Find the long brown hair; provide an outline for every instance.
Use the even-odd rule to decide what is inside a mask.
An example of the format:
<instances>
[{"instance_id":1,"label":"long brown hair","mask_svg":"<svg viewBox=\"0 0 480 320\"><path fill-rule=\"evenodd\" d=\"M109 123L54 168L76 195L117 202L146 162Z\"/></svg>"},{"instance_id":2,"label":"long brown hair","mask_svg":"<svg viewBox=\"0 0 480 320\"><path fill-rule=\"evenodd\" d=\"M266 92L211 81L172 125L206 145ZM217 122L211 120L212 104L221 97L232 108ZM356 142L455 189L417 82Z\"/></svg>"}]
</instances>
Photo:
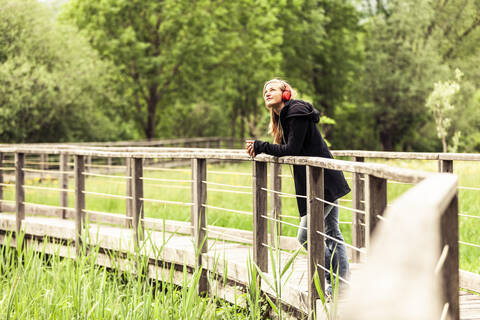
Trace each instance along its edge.
<instances>
[{"instance_id":1,"label":"long brown hair","mask_svg":"<svg viewBox=\"0 0 480 320\"><path fill-rule=\"evenodd\" d=\"M270 112L270 118L269 129L268 133L271 134L274 140L274 143L279 144L282 142L283 134L283 129L281 126L279 116L274 112L273 108L268 108ZM279 79L274 78L268 81L264 85L263 92L263 96L265 96L266 86L273 82L277 82L280 84L280 88L282 92L289 88L291 95L291 99L294 99L296 92L292 88L286 81Z\"/></svg>"}]
</instances>

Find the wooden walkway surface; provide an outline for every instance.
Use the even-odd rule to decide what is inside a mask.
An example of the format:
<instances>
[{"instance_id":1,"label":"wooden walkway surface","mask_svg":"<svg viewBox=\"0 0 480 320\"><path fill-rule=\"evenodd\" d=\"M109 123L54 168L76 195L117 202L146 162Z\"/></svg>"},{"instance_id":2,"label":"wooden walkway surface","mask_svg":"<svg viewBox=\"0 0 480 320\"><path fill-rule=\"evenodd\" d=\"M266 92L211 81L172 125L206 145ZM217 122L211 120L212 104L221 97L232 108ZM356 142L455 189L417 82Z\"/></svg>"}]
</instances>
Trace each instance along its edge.
<instances>
[{"instance_id":1,"label":"wooden walkway surface","mask_svg":"<svg viewBox=\"0 0 480 320\"><path fill-rule=\"evenodd\" d=\"M203 265L211 271L215 268L217 273L223 278L230 280L226 286L224 281L216 281L216 287L209 289L226 300L233 302L238 300L244 287L248 284L248 278L247 259L253 255L250 246L229 242L209 240L208 245L208 252L204 257ZM152 259L159 259L169 263L169 267L165 269L152 264L149 268L149 276L161 280L170 278L170 264L177 266L174 276L174 281L180 286L184 280L182 266L195 267L195 255L192 237L187 235L177 235L160 232L149 232L141 250ZM55 244L46 245L47 252L56 252L64 256L75 257L75 250L66 244L67 241L73 241L75 233L75 222L71 220L64 220L55 218L33 217L27 217L23 222L22 227L26 234L34 237L30 241L30 246L44 246L39 242L40 238L46 236L60 241ZM119 252L133 252L133 233L131 229L101 225L89 224L89 232L90 244L99 245L101 249ZM307 308L307 262L306 255L300 254L296 259L292 267L293 272L282 292L282 300L297 311L306 312ZM480 319L480 295L460 291L460 319L465 320ZM0 243L4 238L6 232L15 230L15 214L0 213ZM109 266L115 265L126 270L132 267L126 259L119 264L108 254L99 254L97 260L98 264ZM263 281L262 286L263 290L275 296L275 292ZM281 265L285 264L289 257L288 253L281 253ZM359 265L352 264L351 268L353 273L358 269ZM269 275L271 277L271 263Z\"/></svg>"}]
</instances>

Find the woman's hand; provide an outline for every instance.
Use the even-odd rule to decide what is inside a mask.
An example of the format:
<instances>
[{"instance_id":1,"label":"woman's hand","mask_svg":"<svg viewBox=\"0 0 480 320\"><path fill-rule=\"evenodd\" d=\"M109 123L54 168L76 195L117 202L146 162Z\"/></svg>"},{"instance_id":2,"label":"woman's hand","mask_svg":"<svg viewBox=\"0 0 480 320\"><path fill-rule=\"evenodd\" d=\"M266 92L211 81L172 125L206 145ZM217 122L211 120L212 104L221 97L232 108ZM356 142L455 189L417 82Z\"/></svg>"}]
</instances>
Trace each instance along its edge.
<instances>
[{"instance_id":1,"label":"woman's hand","mask_svg":"<svg viewBox=\"0 0 480 320\"><path fill-rule=\"evenodd\" d=\"M252 158L255 157L254 144L255 140L246 140L246 148L247 152Z\"/></svg>"}]
</instances>

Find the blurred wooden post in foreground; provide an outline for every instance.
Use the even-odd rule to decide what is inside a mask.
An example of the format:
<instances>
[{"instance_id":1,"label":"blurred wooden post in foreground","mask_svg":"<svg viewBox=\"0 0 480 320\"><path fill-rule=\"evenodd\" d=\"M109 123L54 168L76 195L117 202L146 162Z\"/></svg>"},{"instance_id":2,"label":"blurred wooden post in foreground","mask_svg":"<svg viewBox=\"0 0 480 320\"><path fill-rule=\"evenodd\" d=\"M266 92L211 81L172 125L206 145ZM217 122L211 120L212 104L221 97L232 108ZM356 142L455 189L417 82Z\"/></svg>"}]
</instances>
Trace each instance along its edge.
<instances>
[{"instance_id":1,"label":"blurred wooden post in foreground","mask_svg":"<svg viewBox=\"0 0 480 320\"><path fill-rule=\"evenodd\" d=\"M397 199L384 215L385 221L377 225L375 234L370 243L367 261L359 272L354 274L352 281L352 287L338 307L342 312L342 319L349 320L420 319L459 319L459 305L458 234L457 179L455 175L436 174L424 180Z\"/></svg>"}]
</instances>

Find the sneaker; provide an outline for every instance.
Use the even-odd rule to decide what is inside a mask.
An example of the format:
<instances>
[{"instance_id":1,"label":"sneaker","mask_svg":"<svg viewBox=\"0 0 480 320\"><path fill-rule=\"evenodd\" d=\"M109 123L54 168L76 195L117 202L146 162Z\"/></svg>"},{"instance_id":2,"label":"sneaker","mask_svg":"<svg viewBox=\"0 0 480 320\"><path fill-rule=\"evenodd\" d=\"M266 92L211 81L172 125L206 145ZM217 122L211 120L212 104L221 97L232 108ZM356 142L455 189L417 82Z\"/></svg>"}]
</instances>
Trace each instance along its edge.
<instances>
[{"instance_id":1,"label":"sneaker","mask_svg":"<svg viewBox=\"0 0 480 320\"><path fill-rule=\"evenodd\" d=\"M331 285L329 284L328 283L325 289L325 300L327 301L331 301L333 297L333 289Z\"/></svg>"}]
</instances>

